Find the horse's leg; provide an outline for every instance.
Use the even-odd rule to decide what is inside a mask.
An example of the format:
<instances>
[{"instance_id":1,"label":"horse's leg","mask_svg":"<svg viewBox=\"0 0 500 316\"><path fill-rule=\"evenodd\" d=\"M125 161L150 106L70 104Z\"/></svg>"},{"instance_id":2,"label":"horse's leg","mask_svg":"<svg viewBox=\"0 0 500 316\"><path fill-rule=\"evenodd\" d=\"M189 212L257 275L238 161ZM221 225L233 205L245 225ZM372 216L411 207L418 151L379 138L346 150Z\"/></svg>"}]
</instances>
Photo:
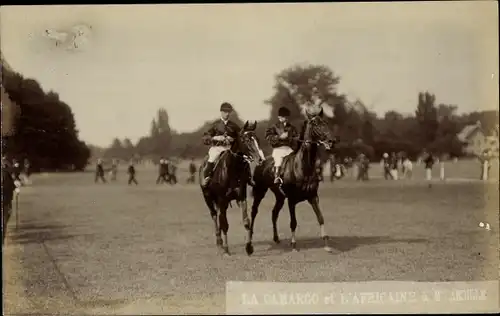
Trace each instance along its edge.
<instances>
[{"instance_id":1,"label":"horse's leg","mask_svg":"<svg viewBox=\"0 0 500 316\"><path fill-rule=\"evenodd\" d=\"M204 199L208 208L209 208L211 218L212 218L214 225L215 234L216 238L216 244L218 247L222 247L222 243L223 243L221 236L221 231L218 222L217 216L217 212L214 201L208 193L203 192Z\"/></svg>"},{"instance_id":2,"label":"horse's leg","mask_svg":"<svg viewBox=\"0 0 500 316\"><path fill-rule=\"evenodd\" d=\"M246 247L246 251L248 255L252 254L254 250L252 243L254 228L255 221L258 211L259 206L267 191L267 188L263 186L259 186L259 184L257 184L253 187L252 191L253 199L251 215L249 235L249 239L247 242Z\"/></svg>"},{"instance_id":3,"label":"horse's leg","mask_svg":"<svg viewBox=\"0 0 500 316\"><path fill-rule=\"evenodd\" d=\"M273 241L278 244L280 243L280 242L277 230L277 221L279 214L279 213L283 207L285 201L285 197L282 192L280 188L276 187L274 187L270 190L275 194L276 201L275 199L275 204L272 210L272 214L273 236Z\"/></svg>"},{"instance_id":4,"label":"horse's leg","mask_svg":"<svg viewBox=\"0 0 500 316\"><path fill-rule=\"evenodd\" d=\"M308 201L312 207L317 219L320 226L320 230L321 238L323 239L324 243L324 250L330 252L332 251L331 247L329 247L328 242L328 236L325 231L324 224L324 218L319 206L319 198L317 195L312 198L308 199Z\"/></svg>"},{"instance_id":5,"label":"horse's leg","mask_svg":"<svg viewBox=\"0 0 500 316\"><path fill-rule=\"evenodd\" d=\"M223 241L222 246L224 256L225 255L229 255L228 242L227 237L229 226L227 218L227 212L228 204L227 202L222 204L219 210L219 225L220 229L222 232Z\"/></svg>"},{"instance_id":6,"label":"horse's leg","mask_svg":"<svg viewBox=\"0 0 500 316\"><path fill-rule=\"evenodd\" d=\"M296 212L296 206L297 202L292 199L288 198L288 204L290 216L290 220L291 238L291 246L293 251L297 251L297 248L295 236L295 232L297 227Z\"/></svg>"},{"instance_id":7,"label":"horse's leg","mask_svg":"<svg viewBox=\"0 0 500 316\"><path fill-rule=\"evenodd\" d=\"M242 213L242 218L243 224L247 233L246 244L246 248L248 254L248 245L251 244L251 237L250 224L250 220L248 216L247 207L247 203L246 199L241 200L243 201L239 201L239 205L241 209Z\"/></svg>"}]
</instances>

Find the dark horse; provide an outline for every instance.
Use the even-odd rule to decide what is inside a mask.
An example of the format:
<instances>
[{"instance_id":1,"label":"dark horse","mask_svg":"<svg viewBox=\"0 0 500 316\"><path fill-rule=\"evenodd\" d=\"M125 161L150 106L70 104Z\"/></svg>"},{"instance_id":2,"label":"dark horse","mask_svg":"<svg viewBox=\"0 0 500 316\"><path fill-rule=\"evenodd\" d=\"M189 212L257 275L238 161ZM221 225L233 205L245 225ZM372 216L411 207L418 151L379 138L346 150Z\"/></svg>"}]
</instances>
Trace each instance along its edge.
<instances>
[{"instance_id":1,"label":"dark horse","mask_svg":"<svg viewBox=\"0 0 500 316\"><path fill-rule=\"evenodd\" d=\"M246 200L247 194L247 183L249 175L247 173L247 160L253 160L260 164L264 159L255 132L257 122L251 123L247 121L244 126L239 135L239 139L235 141L231 149L226 151L221 154L217 161L210 181L206 187L201 186L204 199L209 209L214 223L217 246L221 247L225 255L229 255L227 236L229 225L227 219L227 210L232 200L236 200L241 209L244 226L248 234L247 243L250 239L250 222L248 217ZM203 173L207 162L206 158L199 169L200 183L203 178ZM221 230L223 237L221 239Z\"/></svg>"},{"instance_id":2,"label":"dark horse","mask_svg":"<svg viewBox=\"0 0 500 316\"><path fill-rule=\"evenodd\" d=\"M273 172L274 164L272 157L268 157L265 162L255 168L254 175L253 202L251 216L250 239L246 245L247 254L251 255L254 251L252 241L255 219L258 212L258 208L269 187L276 197L276 201L272 210L273 238L274 242L280 243L276 225L279 213L287 198L290 215L291 245L293 250L297 250L295 236L297 224L295 209L298 203L307 200L312 207L319 223L325 250L332 251L328 244L328 238L324 229L324 219L319 206L318 188L319 184L319 176L317 172L319 166L326 157L325 153L329 151L333 143L330 131L325 121L320 116L316 115L307 118L299 140L298 150L286 157L282 162L283 178L283 183L280 187L275 184ZM327 151L320 151L321 147Z\"/></svg>"}]
</instances>

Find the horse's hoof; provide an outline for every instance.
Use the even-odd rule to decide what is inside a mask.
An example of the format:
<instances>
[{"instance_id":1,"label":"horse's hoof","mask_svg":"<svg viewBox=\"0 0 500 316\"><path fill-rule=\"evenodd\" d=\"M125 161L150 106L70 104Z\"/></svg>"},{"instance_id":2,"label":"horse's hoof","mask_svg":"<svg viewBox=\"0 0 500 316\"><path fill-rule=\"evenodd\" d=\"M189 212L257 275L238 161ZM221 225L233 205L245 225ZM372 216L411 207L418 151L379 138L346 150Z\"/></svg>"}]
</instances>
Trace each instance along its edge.
<instances>
[{"instance_id":1,"label":"horse's hoof","mask_svg":"<svg viewBox=\"0 0 500 316\"><path fill-rule=\"evenodd\" d=\"M253 245L249 243L247 243L246 246L246 252L248 256L249 254L249 256L253 254L254 250Z\"/></svg>"},{"instance_id":2,"label":"horse's hoof","mask_svg":"<svg viewBox=\"0 0 500 316\"><path fill-rule=\"evenodd\" d=\"M226 257L230 256L230 254L228 248L229 247L223 247L223 256Z\"/></svg>"},{"instance_id":3,"label":"horse's hoof","mask_svg":"<svg viewBox=\"0 0 500 316\"><path fill-rule=\"evenodd\" d=\"M334 251L333 250L331 247L327 246L325 246L324 249L325 251L330 253Z\"/></svg>"},{"instance_id":4,"label":"horse's hoof","mask_svg":"<svg viewBox=\"0 0 500 316\"><path fill-rule=\"evenodd\" d=\"M216 241L216 245L220 247L222 247L223 243L222 239L217 239Z\"/></svg>"},{"instance_id":5,"label":"horse's hoof","mask_svg":"<svg viewBox=\"0 0 500 316\"><path fill-rule=\"evenodd\" d=\"M292 242L291 244L292 250L293 252L297 252L298 251L297 247L296 242Z\"/></svg>"},{"instance_id":6,"label":"horse's hoof","mask_svg":"<svg viewBox=\"0 0 500 316\"><path fill-rule=\"evenodd\" d=\"M276 244L280 244L280 240L278 236L274 236L273 239L273 240Z\"/></svg>"}]
</instances>

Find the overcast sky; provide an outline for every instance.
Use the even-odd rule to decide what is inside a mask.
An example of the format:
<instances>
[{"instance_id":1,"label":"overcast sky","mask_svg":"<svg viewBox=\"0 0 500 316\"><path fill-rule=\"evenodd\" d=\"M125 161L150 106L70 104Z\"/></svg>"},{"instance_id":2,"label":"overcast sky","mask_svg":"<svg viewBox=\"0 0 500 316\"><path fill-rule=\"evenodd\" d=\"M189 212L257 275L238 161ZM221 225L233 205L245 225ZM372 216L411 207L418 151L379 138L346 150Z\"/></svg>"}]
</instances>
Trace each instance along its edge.
<instances>
[{"instance_id":1,"label":"overcast sky","mask_svg":"<svg viewBox=\"0 0 500 316\"><path fill-rule=\"evenodd\" d=\"M262 102L272 95L273 75L296 63L324 63L342 78L338 90L352 98L359 98L380 114L392 109L407 113L413 112L419 91L428 90L436 94L437 102L457 104L461 111L498 108L498 21L496 1L478 2L290 4L177 5L5 7L1 7L1 49L8 63L17 71L40 82L44 90L53 90L72 107L81 136L84 140L97 145L109 145L113 137L129 137L134 141L148 133L151 120L158 108L163 107L168 110L172 127L179 131L189 131L217 116L220 103L226 101L233 103L243 119L261 119L268 116L269 108ZM76 51L55 46L45 35L45 30L63 30L82 23L93 27Z\"/></svg>"}]
</instances>

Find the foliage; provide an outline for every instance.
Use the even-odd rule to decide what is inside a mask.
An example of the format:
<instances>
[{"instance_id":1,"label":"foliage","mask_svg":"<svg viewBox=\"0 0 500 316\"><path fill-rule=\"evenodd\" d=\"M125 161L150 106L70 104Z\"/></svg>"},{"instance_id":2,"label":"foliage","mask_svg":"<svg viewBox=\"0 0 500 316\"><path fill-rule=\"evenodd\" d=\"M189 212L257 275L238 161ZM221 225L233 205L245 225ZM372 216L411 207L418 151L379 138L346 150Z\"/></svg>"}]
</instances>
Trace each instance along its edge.
<instances>
[{"instance_id":1,"label":"foliage","mask_svg":"<svg viewBox=\"0 0 500 316\"><path fill-rule=\"evenodd\" d=\"M59 99L58 94L52 91L44 92L36 80L25 78L20 74L4 68L2 74L2 83L11 100L19 106L20 112L15 121L16 133L7 139L4 148L6 154L20 160L29 158L33 171L42 170L83 170L87 164L90 154L90 150L86 144L79 139L73 113L69 105Z\"/></svg>"},{"instance_id":2,"label":"foliage","mask_svg":"<svg viewBox=\"0 0 500 316\"><path fill-rule=\"evenodd\" d=\"M447 153L453 156L461 156L463 144L455 136L465 125L481 121L488 131L493 130L498 121L497 113L492 120L492 113L480 112L458 115L457 106L441 103L436 106L436 96L427 91L419 93L413 115L404 115L395 110L389 111L380 117L368 109L362 100L349 101L347 96L339 93L337 88L341 78L324 65L295 65L282 71L275 76L274 93L263 103L269 107L269 120L259 121L256 130L262 148L266 154L270 153L271 148L264 140L265 129L276 120L279 107L286 106L291 112L290 122L299 128L304 120L304 108L311 104L321 104L325 114L331 113L334 115L324 115L334 134L341 141L337 144L336 153L340 156L354 156L360 153L364 153L373 160L379 160L383 153L404 152L411 158L416 159L425 148L439 154ZM167 111L160 108L156 119L152 121L150 135L141 138L133 148L129 146L123 155L130 156L132 152L141 156L156 159L161 156L173 156L185 158L206 156L207 148L201 142L201 137L215 119L218 111L214 109L214 120L208 121L198 129L190 133L178 133L169 128ZM240 126L244 123L235 112L233 118ZM112 145L109 150L115 155L119 155Z\"/></svg>"}]
</instances>

